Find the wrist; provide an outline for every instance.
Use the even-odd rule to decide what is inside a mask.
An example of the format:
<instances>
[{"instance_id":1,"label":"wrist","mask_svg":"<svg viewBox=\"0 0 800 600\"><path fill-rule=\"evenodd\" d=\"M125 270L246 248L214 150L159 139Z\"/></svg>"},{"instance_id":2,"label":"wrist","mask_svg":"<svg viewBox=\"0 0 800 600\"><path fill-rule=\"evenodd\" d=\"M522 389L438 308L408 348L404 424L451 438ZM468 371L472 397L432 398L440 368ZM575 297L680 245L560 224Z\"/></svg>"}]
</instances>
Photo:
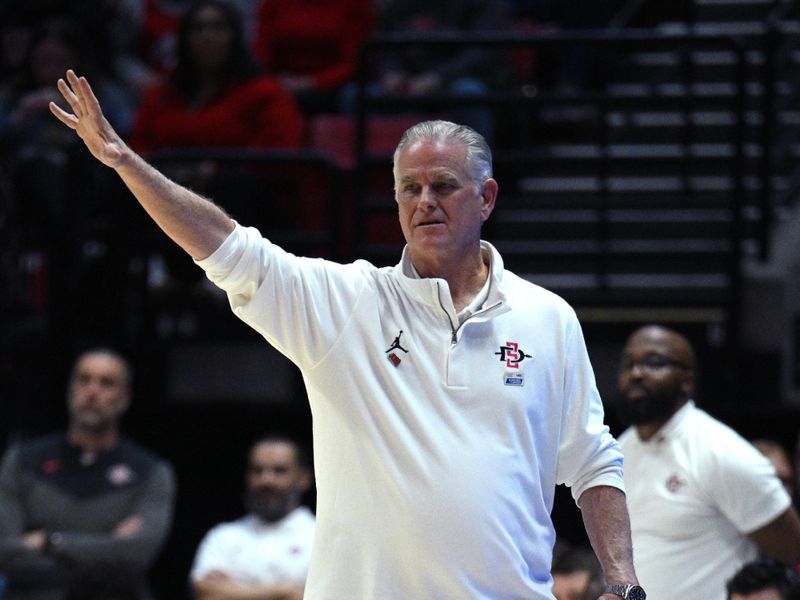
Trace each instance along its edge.
<instances>
[{"instance_id":1,"label":"wrist","mask_svg":"<svg viewBox=\"0 0 800 600\"><path fill-rule=\"evenodd\" d=\"M614 596L628 600L646 600L646 593L638 584L610 584L605 587L603 594L603 596Z\"/></svg>"},{"instance_id":2,"label":"wrist","mask_svg":"<svg viewBox=\"0 0 800 600\"><path fill-rule=\"evenodd\" d=\"M46 532L45 537L45 541L43 550L46 552L56 552L63 542L63 535L57 531L52 532Z\"/></svg>"}]
</instances>

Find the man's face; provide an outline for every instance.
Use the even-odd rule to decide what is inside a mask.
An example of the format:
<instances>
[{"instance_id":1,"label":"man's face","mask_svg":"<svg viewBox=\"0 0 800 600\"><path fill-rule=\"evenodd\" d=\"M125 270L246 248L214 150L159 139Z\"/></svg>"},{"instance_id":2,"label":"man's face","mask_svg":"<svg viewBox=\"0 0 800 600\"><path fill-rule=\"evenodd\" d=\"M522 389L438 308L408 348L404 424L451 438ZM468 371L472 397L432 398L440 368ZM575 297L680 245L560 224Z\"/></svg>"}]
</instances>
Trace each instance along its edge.
<instances>
[{"instance_id":1,"label":"man's face","mask_svg":"<svg viewBox=\"0 0 800 600\"><path fill-rule=\"evenodd\" d=\"M276 441L260 443L251 450L246 477L246 503L248 511L269 522L280 520L300 504L301 496L310 486L310 476L306 469L299 464L293 445L285 442Z\"/></svg>"},{"instance_id":2,"label":"man's face","mask_svg":"<svg viewBox=\"0 0 800 600\"><path fill-rule=\"evenodd\" d=\"M748 594L741 594L735 593L730 596L729 600L784 600L775 588L772 588Z\"/></svg>"},{"instance_id":3,"label":"man's face","mask_svg":"<svg viewBox=\"0 0 800 600\"><path fill-rule=\"evenodd\" d=\"M636 425L647 424L656 424L667 420L676 407L691 396L693 389L692 360L689 348L681 338L671 332L655 327L650 327L638 331L630 337L623 351L618 378L618 385L620 396L617 407L623 419Z\"/></svg>"},{"instance_id":4,"label":"man's face","mask_svg":"<svg viewBox=\"0 0 800 600\"><path fill-rule=\"evenodd\" d=\"M395 196L398 204L400 224L414 265L424 275L449 258L457 258L473 252L480 239L481 224L490 216L496 198L497 186L492 178L477 184L468 169L466 149L461 143L439 143L424 139L405 148L398 157L395 172Z\"/></svg>"},{"instance_id":5,"label":"man's face","mask_svg":"<svg viewBox=\"0 0 800 600\"><path fill-rule=\"evenodd\" d=\"M68 392L68 407L71 425L86 431L100 432L117 423L128 406L129 396L126 384L125 365L117 358L109 354L97 353L83 356L76 364L70 382Z\"/></svg>"}]
</instances>

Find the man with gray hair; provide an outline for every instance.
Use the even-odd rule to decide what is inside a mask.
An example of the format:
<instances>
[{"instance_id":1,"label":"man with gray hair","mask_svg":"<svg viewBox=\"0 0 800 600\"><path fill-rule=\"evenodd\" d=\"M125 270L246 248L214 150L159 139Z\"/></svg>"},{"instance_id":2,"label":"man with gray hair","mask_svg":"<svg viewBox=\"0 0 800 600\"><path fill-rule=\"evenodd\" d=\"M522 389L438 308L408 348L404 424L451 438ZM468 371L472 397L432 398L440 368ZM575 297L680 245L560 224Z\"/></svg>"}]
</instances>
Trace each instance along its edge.
<instances>
[{"instance_id":1,"label":"man with gray hair","mask_svg":"<svg viewBox=\"0 0 800 600\"><path fill-rule=\"evenodd\" d=\"M50 105L54 114L82 138L94 156L115 170L157 224L206 271L208 278L227 292L233 311L301 369L313 414L318 520L305 594L306 600L485 599L552 599L550 567L555 534L550 515L557 483L570 486L608 584L601 599L645 598L634 573L619 448L603 422L603 411L576 313L562 299L504 269L500 253L481 238L481 228L494 208L499 186L492 177L491 152L481 136L467 127L441 121L417 124L403 135L394 158L395 196L406 247L397 267L378 268L362 260L346 265L292 256L262 237L257 230L239 225L215 204L168 180L126 146L106 121L87 81L70 71L58 85L72 112Z\"/></svg>"}]
</instances>

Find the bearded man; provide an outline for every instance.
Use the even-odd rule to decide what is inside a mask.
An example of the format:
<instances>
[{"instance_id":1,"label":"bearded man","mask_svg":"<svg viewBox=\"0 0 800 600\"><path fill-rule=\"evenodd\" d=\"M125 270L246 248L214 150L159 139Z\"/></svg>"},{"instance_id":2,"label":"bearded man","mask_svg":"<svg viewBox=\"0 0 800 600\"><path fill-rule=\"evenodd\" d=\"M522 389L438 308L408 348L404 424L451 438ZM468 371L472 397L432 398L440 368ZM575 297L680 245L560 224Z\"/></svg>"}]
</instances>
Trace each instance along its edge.
<instances>
[{"instance_id":1,"label":"bearded man","mask_svg":"<svg viewBox=\"0 0 800 600\"><path fill-rule=\"evenodd\" d=\"M312 479L302 447L288 437L272 435L257 440L250 449L246 474L245 504L248 514L234 522L219 524L208 532L200 544L190 576L197 599L267 598L271 600L302 600L316 521L311 511L301 504L303 493L309 489Z\"/></svg>"},{"instance_id":2,"label":"bearded man","mask_svg":"<svg viewBox=\"0 0 800 600\"><path fill-rule=\"evenodd\" d=\"M650 324L635 331L626 341L618 375L620 417L633 425L618 438L624 457L624 477L631 523L635 571L651 598L703 598L707 600L726 600L726 583L743 564L755 559L759 551L794 566L800 562L800 521L769 461L735 431L696 407L693 399L695 384L695 354L686 337L663 327Z\"/></svg>"}]
</instances>

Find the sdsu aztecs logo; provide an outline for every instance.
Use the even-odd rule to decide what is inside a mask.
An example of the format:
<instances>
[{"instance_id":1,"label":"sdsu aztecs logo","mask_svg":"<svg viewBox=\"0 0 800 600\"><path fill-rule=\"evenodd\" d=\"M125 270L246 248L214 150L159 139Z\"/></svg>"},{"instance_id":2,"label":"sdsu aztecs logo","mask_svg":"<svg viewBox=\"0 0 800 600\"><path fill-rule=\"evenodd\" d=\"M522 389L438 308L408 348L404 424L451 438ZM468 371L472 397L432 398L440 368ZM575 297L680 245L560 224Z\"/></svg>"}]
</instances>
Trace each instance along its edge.
<instances>
[{"instance_id":1,"label":"sdsu aztecs logo","mask_svg":"<svg viewBox=\"0 0 800 600\"><path fill-rule=\"evenodd\" d=\"M511 369L517 369L526 358L532 358L532 355L525 353L519 346L519 342L506 342L505 345L500 346L499 351L494 353L494 354L499 356L499 361L504 361L507 367Z\"/></svg>"}]
</instances>

